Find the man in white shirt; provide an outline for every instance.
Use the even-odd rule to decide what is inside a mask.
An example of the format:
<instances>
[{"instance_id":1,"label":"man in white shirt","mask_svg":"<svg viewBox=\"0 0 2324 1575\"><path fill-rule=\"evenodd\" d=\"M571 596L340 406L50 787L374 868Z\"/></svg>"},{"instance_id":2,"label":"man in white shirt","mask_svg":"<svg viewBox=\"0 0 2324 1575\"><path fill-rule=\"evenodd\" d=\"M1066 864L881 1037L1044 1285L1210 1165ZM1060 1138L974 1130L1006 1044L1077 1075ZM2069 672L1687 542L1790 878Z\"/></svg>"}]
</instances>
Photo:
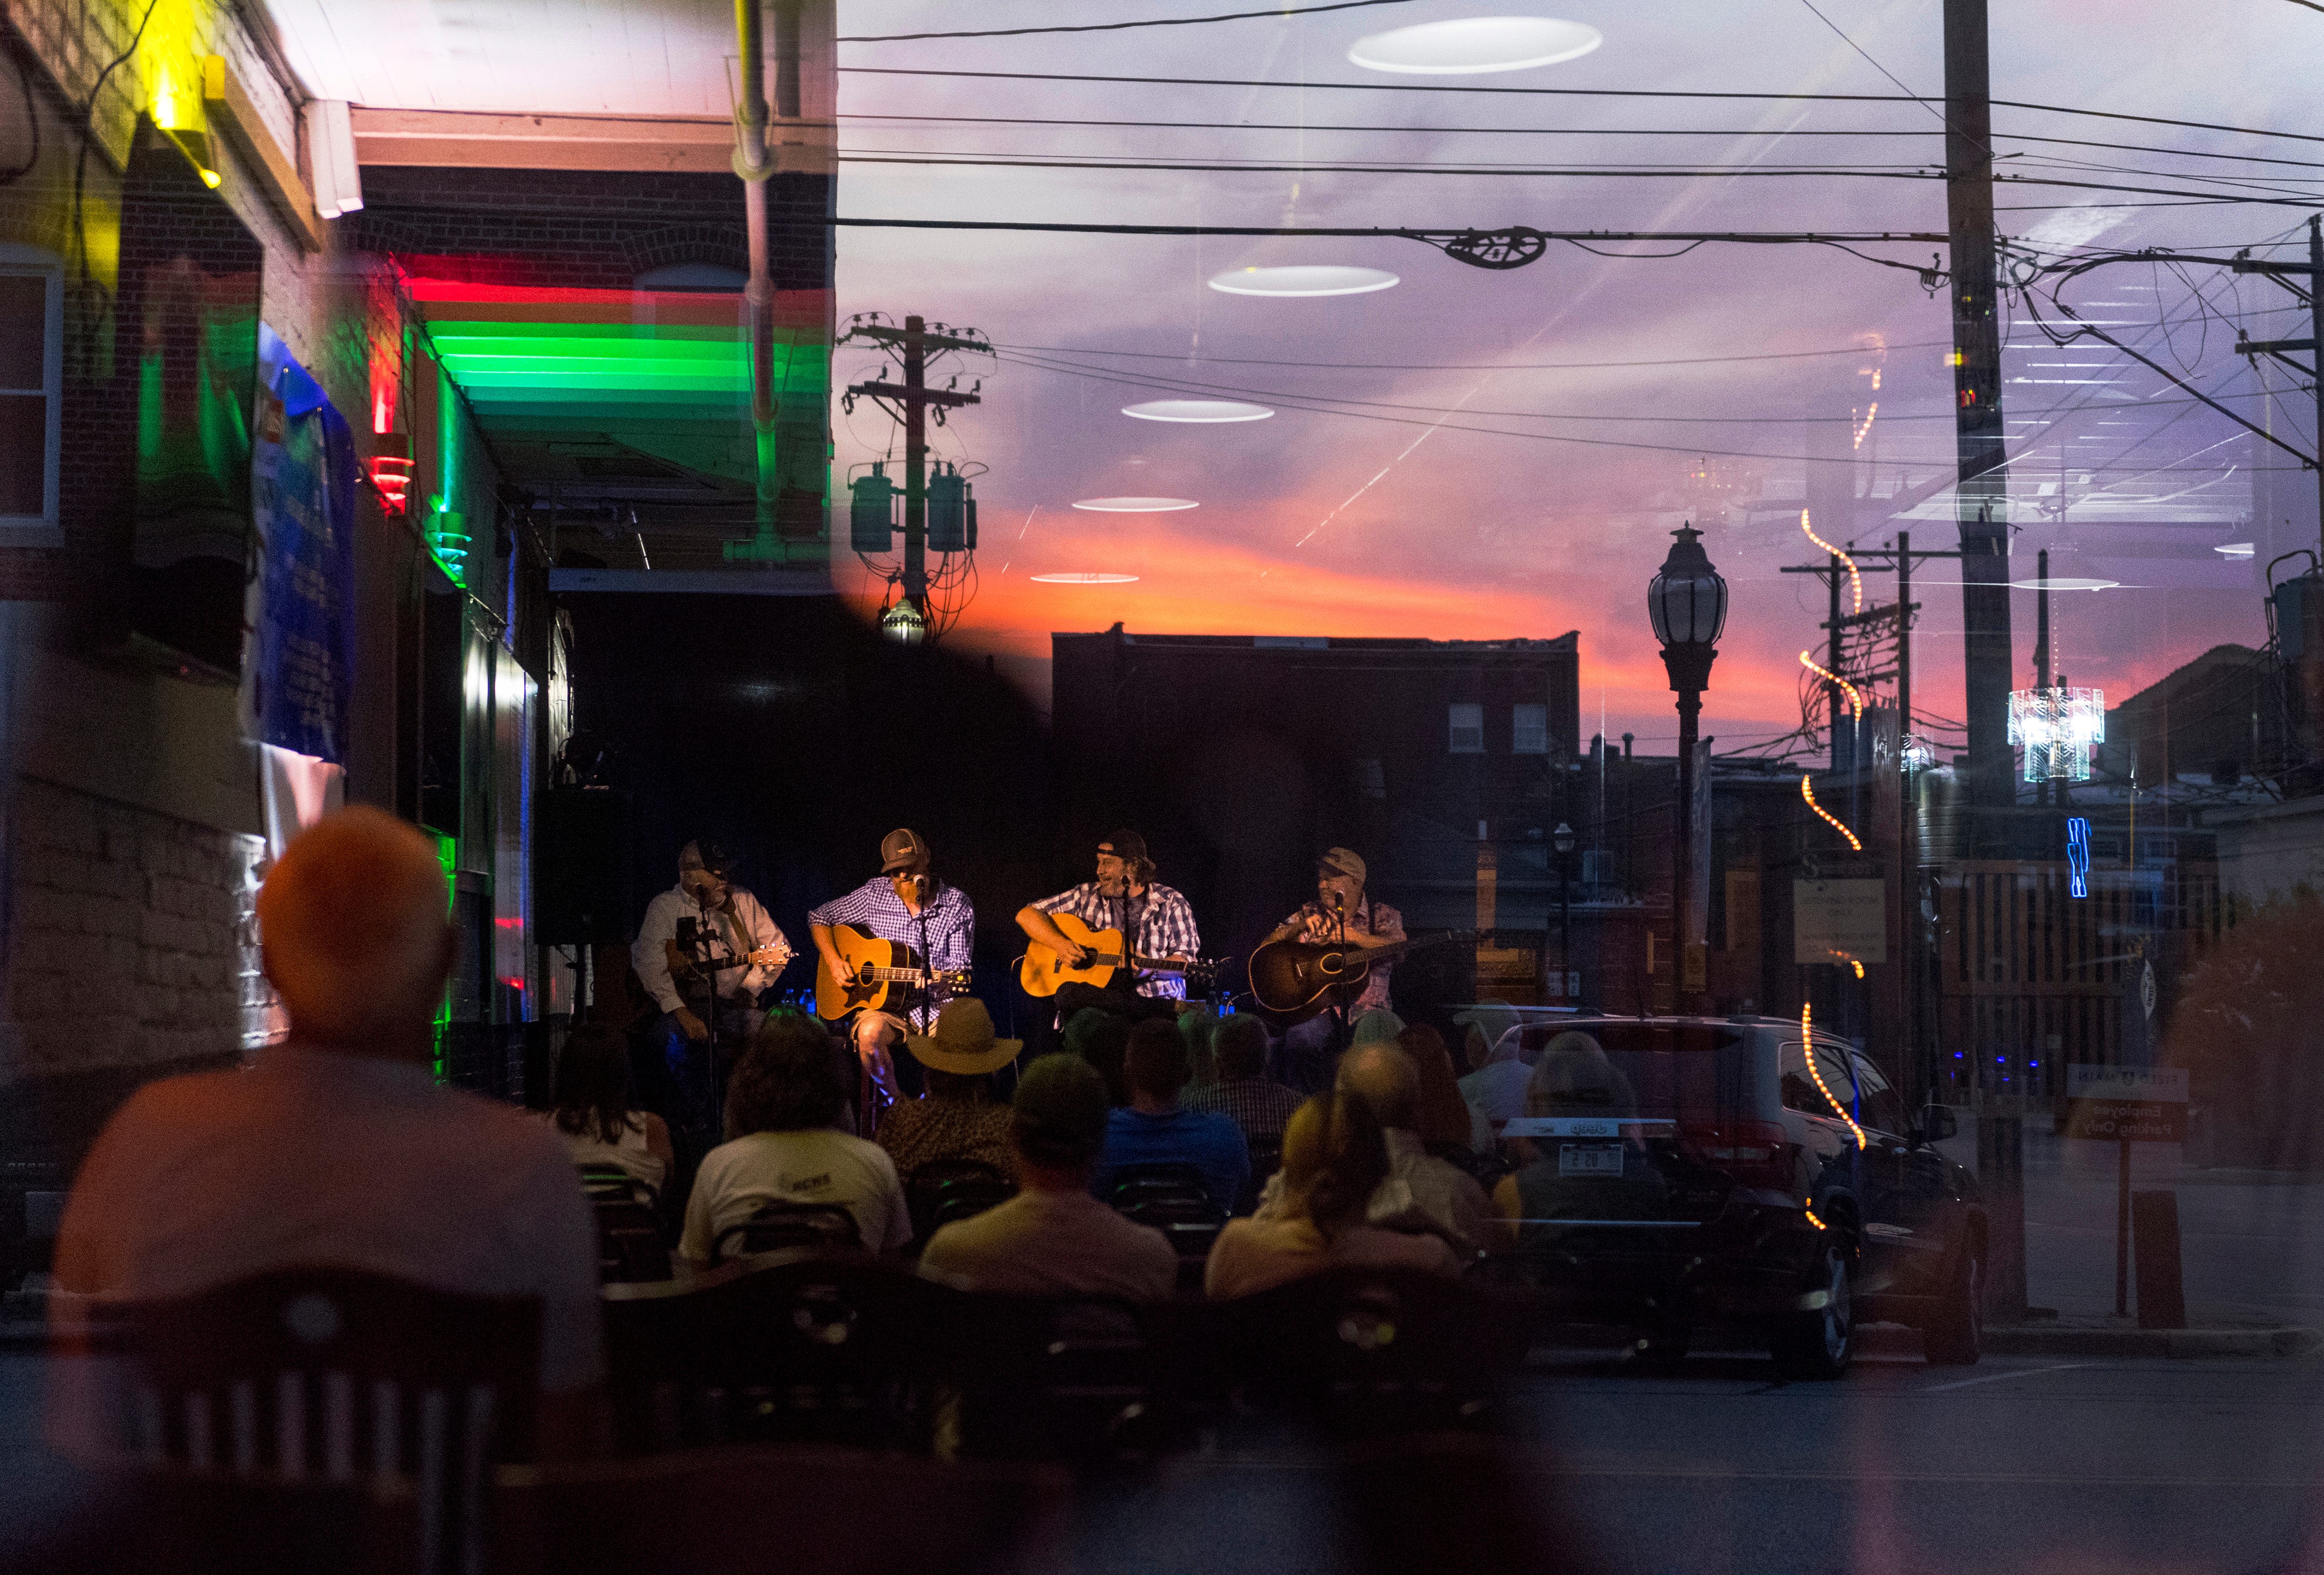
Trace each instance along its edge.
<instances>
[{"instance_id":1,"label":"man in white shirt","mask_svg":"<svg viewBox=\"0 0 2324 1575\"><path fill-rule=\"evenodd\" d=\"M646 991L662 1009L653 1034L675 1090L668 1117L672 1126L698 1143L717 1138L717 1114L726 1073L761 1020L759 993L779 975L792 953L788 941L759 899L730 880L732 861L717 844L706 839L687 843L679 854L678 885L650 901L632 949L632 963ZM714 1069L708 1049L714 1019L719 1050ZM736 966L693 968L690 962ZM715 999L705 972L715 981Z\"/></svg>"},{"instance_id":2,"label":"man in white shirt","mask_svg":"<svg viewBox=\"0 0 2324 1575\"><path fill-rule=\"evenodd\" d=\"M142 1088L110 1119L79 1170L58 1236L51 1324L69 1342L85 1297L163 1298L188 1295L274 1268L324 1265L355 1267L466 1294L535 1296L542 1306L540 1445L546 1452L578 1452L602 1366L595 1225L563 1142L523 1111L434 1083L434 1019L455 953L445 881L431 841L381 811L362 806L332 815L298 838L271 871L258 898L264 970L290 1015L290 1038L263 1053L254 1067L170 1078ZM89 1395L60 1373L55 1420L61 1442L95 1441Z\"/></svg>"},{"instance_id":3,"label":"man in white shirt","mask_svg":"<svg viewBox=\"0 0 2324 1575\"><path fill-rule=\"evenodd\" d=\"M1102 1295L1143 1302L1167 1299L1176 1284L1177 1254L1159 1231L1130 1221L1092 1196L1090 1186L1108 1128L1108 1091L1102 1076L1079 1055L1057 1053L1032 1062L1019 1081L1012 1106L1011 1134L1023 1188L1015 1198L973 1218L943 1226L930 1237L919 1263L923 1276L987 1294L1026 1296Z\"/></svg>"}]
</instances>

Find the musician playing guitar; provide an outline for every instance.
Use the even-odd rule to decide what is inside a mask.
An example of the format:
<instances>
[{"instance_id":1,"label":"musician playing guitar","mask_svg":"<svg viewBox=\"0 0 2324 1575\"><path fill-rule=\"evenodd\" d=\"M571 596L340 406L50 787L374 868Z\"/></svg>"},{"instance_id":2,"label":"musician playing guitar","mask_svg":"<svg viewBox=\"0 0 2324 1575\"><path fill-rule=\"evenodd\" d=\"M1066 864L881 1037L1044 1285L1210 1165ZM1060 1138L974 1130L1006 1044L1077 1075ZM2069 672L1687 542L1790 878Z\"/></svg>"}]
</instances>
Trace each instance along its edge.
<instances>
[{"instance_id":1,"label":"musician playing guitar","mask_svg":"<svg viewBox=\"0 0 2324 1575\"><path fill-rule=\"evenodd\" d=\"M1127 1016L1167 1015L1185 994L1185 970L1200 953L1200 938L1190 905L1180 891L1152 880L1156 868L1142 835L1119 829L1098 842L1093 879L1020 908L1015 917L1034 947L1031 958L1053 953L1075 968L1096 962L1088 947L1059 926L1056 917L1068 916L1092 931L1117 931L1126 941L1126 963L1114 968L1102 989L1068 982L1056 991L1063 1019L1085 1006L1095 1005ZM1154 967L1139 968L1129 964L1141 958Z\"/></svg>"},{"instance_id":2,"label":"musician playing guitar","mask_svg":"<svg viewBox=\"0 0 2324 1575\"><path fill-rule=\"evenodd\" d=\"M1406 939L1402 916L1395 907L1366 896L1366 861L1351 850L1337 846L1327 849L1318 861L1316 895L1266 937L1268 942L1296 938L1320 943L1342 944L1357 953L1399 945ZM1362 989L1352 1000L1334 1000L1331 1009L1290 1027L1277 1048L1276 1079L1305 1095L1325 1091L1332 1086L1337 1054L1344 1042L1346 1025L1365 1011L1389 1008L1391 963L1370 967Z\"/></svg>"},{"instance_id":3,"label":"musician playing guitar","mask_svg":"<svg viewBox=\"0 0 2324 1575\"><path fill-rule=\"evenodd\" d=\"M722 1079L760 1023L759 994L778 977L793 954L788 940L757 898L731 880L732 860L715 843L704 839L687 843L678 856L678 884L650 900L631 953L640 981L663 1012L654 1032L675 1091L667 1117L679 1131L711 1136L716 1097L713 1078ZM704 1046L711 1033L706 1017L715 1011L721 1065L714 1072ZM706 980L696 961L746 964L711 970Z\"/></svg>"},{"instance_id":4,"label":"musician playing guitar","mask_svg":"<svg viewBox=\"0 0 2324 1575\"><path fill-rule=\"evenodd\" d=\"M943 1004L951 997L973 963L974 914L971 900L957 889L934 876L928 844L916 832L899 828L881 840L881 875L852 891L809 912L809 929L823 963L818 984L846 980L856 972L841 954L838 931L844 926L907 948L918 958L917 971L933 971L933 977L903 984L885 997L885 1009L902 1018L911 1031L927 1033ZM916 1077L899 1062L909 1093Z\"/></svg>"}]
</instances>

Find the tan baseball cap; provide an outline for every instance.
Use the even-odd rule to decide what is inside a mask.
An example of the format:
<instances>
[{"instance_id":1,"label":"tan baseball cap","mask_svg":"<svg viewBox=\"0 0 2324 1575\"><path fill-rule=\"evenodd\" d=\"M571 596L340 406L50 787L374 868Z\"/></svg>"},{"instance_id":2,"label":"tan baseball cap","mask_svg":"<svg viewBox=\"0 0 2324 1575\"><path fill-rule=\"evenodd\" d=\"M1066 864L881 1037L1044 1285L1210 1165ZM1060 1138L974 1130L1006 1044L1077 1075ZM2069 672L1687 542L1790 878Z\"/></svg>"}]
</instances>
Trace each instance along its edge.
<instances>
[{"instance_id":1,"label":"tan baseball cap","mask_svg":"<svg viewBox=\"0 0 2324 1575\"><path fill-rule=\"evenodd\" d=\"M1351 850L1335 846L1326 850L1319 861L1319 867L1325 872L1345 875L1361 885L1367 880L1367 867L1364 860Z\"/></svg>"},{"instance_id":2,"label":"tan baseball cap","mask_svg":"<svg viewBox=\"0 0 2324 1575\"><path fill-rule=\"evenodd\" d=\"M910 829L899 828L883 838L881 845L881 874L895 874L927 863L930 857L927 843Z\"/></svg>"}]
</instances>

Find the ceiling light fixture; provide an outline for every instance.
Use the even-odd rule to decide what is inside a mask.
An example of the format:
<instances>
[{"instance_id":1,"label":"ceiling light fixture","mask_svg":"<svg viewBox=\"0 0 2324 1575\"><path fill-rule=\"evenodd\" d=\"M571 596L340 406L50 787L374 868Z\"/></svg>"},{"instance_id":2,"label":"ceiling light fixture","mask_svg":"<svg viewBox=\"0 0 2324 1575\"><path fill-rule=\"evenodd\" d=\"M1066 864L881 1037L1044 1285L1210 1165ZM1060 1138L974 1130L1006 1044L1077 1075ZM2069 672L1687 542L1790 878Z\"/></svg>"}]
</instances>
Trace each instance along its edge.
<instances>
[{"instance_id":1,"label":"ceiling light fixture","mask_svg":"<svg viewBox=\"0 0 2324 1575\"><path fill-rule=\"evenodd\" d=\"M1032 580L1037 583L1076 585L1118 585L1136 582L1139 576L1132 575L1100 572L1058 572L1032 576Z\"/></svg>"},{"instance_id":2,"label":"ceiling light fixture","mask_svg":"<svg viewBox=\"0 0 2324 1575\"><path fill-rule=\"evenodd\" d=\"M1123 496L1079 500L1072 505L1074 509L1091 511L1128 513L1172 511L1194 509L1199 506L1196 501L1162 497Z\"/></svg>"},{"instance_id":3,"label":"ceiling light fixture","mask_svg":"<svg viewBox=\"0 0 2324 1575\"><path fill-rule=\"evenodd\" d=\"M2255 545L2250 541L2216 545L2213 550L2229 558L2248 559L2255 557Z\"/></svg>"},{"instance_id":4,"label":"ceiling light fixture","mask_svg":"<svg viewBox=\"0 0 2324 1575\"><path fill-rule=\"evenodd\" d=\"M1594 51L1604 41L1598 30L1580 23L1545 17L1500 16L1462 18L1411 25L1360 38L1349 51L1348 59L1358 66L1386 72L1434 75L1471 74L1532 69L1566 61Z\"/></svg>"},{"instance_id":5,"label":"ceiling light fixture","mask_svg":"<svg viewBox=\"0 0 2324 1575\"><path fill-rule=\"evenodd\" d=\"M1122 414L1139 419L1177 423L1214 424L1254 421L1268 419L1277 413L1271 409L1259 405L1236 401L1190 399L1153 401L1122 408Z\"/></svg>"},{"instance_id":6,"label":"ceiling light fixture","mask_svg":"<svg viewBox=\"0 0 2324 1575\"><path fill-rule=\"evenodd\" d=\"M2046 580L2035 579L2010 582L2011 588L2038 591L2044 590L2061 592L2081 591L2098 591L2121 587L2123 583L2106 579L2069 576L2052 576Z\"/></svg>"},{"instance_id":7,"label":"ceiling light fixture","mask_svg":"<svg viewBox=\"0 0 2324 1575\"><path fill-rule=\"evenodd\" d=\"M1244 267L1222 272L1207 281L1209 289L1224 293L1250 296L1296 298L1353 295L1388 290L1401 282L1397 275L1382 270L1346 265L1304 264L1269 267Z\"/></svg>"}]
</instances>

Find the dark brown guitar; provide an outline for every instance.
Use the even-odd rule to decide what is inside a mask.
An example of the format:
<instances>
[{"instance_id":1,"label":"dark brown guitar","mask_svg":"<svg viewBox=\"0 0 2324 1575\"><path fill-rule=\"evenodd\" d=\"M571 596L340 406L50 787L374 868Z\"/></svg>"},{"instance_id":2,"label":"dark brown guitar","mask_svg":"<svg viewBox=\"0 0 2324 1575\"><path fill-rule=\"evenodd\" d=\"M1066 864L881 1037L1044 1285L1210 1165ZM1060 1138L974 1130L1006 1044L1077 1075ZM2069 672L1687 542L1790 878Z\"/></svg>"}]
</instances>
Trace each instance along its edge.
<instances>
[{"instance_id":1,"label":"dark brown guitar","mask_svg":"<svg viewBox=\"0 0 2324 1575\"><path fill-rule=\"evenodd\" d=\"M1295 937L1267 943L1253 952L1249 969L1252 997L1264 1010L1282 1014L1305 1014L1323 1006L1329 992L1342 985L1360 992L1374 966L1390 964L1412 952L1452 939L1446 935L1368 949L1335 943L1315 943Z\"/></svg>"}]
</instances>

